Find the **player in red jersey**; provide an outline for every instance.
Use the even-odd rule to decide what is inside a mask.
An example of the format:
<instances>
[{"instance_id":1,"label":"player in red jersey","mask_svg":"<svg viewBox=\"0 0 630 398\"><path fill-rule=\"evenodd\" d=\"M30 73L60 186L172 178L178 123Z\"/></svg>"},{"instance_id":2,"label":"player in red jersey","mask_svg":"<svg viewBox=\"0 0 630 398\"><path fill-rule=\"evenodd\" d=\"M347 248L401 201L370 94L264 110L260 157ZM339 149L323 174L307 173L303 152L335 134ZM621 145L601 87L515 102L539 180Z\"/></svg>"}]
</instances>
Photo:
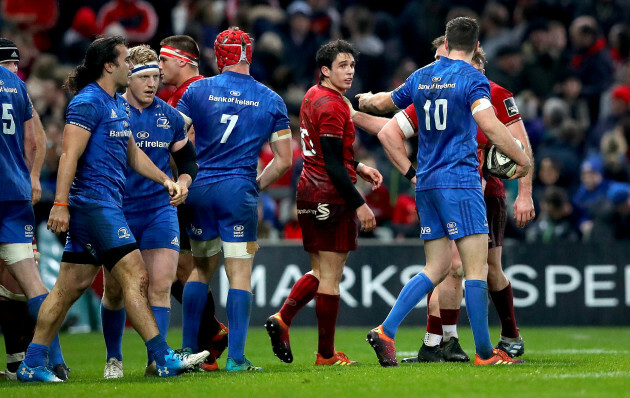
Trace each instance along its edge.
<instances>
[{"instance_id":1,"label":"player in red jersey","mask_svg":"<svg viewBox=\"0 0 630 398\"><path fill-rule=\"evenodd\" d=\"M175 90L167 100L168 105L176 107L179 101L190 84L205 77L199 74L199 59L200 55L198 45L192 37L184 35L178 35L165 38L160 42L161 48L159 56L159 65L161 72L162 82L167 85L176 86ZM212 291L209 290L205 309L201 321L199 333L199 348L208 350L210 354L200 368L206 371L211 371L219 369L216 360L227 347L228 328L215 318L215 306ZM194 267L193 259L188 234L180 234L180 253L177 272L177 280L173 285L171 290L174 297L181 303L182 301L183 287ZM178 208L178 217L180 225L180 231L185 231L187 227L184 214L186 210L185 205ZM194 129L192 126L188 132L188 138L194 143Z\"/></svg>"},{"instance_id":2,"label":"player in red jersey","mask_svg":"<svg viewBox=\"0 0 630 398\"><path fill-rule=\"evenodd\" d=\"M512 287L507 277L502 270L501 259L504 231L507 218L505 191L502 181L498 177L490 176L482 181L485 185L484 198L486 203L489 228L488 287L502 324L501 337L497 347L513 357L522 355L524 351L523 341L518 331L514 314ZM469 359L460 347L456 328L462 297L462 263L456 248L453 255L451 272L447 278L436 287L429 299L427 331L423 344L417 357L406 358L402 362L417 362L468 361ZM396 137L408 138L418 133L418 121L415 106L412 104L389 121L357 111L353 119L358 126L373 134L378 133L381 140ZM508 129L513 136L525 144L528 156L533 159L528 137L511 92L491 81L491 100L498 118ZM514 204L514 214L517 226L523 227L535 217L532 198L532 173L519 180L518 196ZM480 165L483 165L488 144L488 139L479 129L477 136ZM485 57L482 48L473 55L473 65L484 73ZM446 55L443 36L434 40L433 44L436 49L435 59Z\"/></svg>"},{"instance_id":3,"label":"player in red jersey","mask_svg":"<svg viewBox=\"0 0 630 398\"><path fill-rule=\"evenodd\" d=\"M298 219L303 232L303 244L311 259L312 270L297 281L279 312L269 317L265 325L270 336L274 353L283 361L289 363L293 360L289 340L289 326L296 315L311 299L316 298L315 310L318 321L319 343L315 365L349 365L354 363L344 354L335 350L334 343L335 329L340 300L339 285L348 253L357 248L358 220L363 231L375 229L376 223L373 213L354 186L357 175L371 183L374 190L382 184L382 176L377 170L354 161L353 143L355 138L355 132L349 109L342 96L351 87L354 73L356 51L351 44L342 40L336 40L323 45L317 52L316 59L320 72L320 83L309 89L302 103L300 114L300 125L304 163L304 167L297 188Z\"/></svg>"}]
</instances>

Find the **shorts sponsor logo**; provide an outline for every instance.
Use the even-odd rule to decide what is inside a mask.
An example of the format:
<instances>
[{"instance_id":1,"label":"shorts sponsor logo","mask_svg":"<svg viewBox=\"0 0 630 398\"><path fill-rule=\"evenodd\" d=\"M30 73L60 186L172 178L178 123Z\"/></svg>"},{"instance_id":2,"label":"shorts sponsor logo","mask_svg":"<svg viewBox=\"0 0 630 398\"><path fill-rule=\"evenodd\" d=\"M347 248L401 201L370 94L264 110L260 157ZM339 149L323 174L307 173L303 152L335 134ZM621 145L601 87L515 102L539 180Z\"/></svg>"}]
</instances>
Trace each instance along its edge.
<instances>
[{"instance_id":1,"label":"shorts sponsor logo","mask_svg":"<svg viewBox=\"0 0 630 398\"><path fill-rule=\"evenodd\" d=\"M431 234L431 228L429 227L421 227L421 235Z\"/></svg>"},{"instance_id":2,"label":"shorts sponsor logo","mask_svg":"<svg viewBox=\"0 0 630 398\"><path fill-rule=\"evenodd\" d=\"M244 231L245 227L242 225L235 225L233 228L234 232L233 236L236 237L244 237Z\"/></svg>"},{"instance_id":3,"label":"shorts sponsor logo","mask_svg":"<svg viewBox=\"0 0 630 398\"><path fill-rule=\"evenodd\" d=\"M191 230L194 235L200 236L202 233L203 232L201 228L196 228L194 225L190 225Z\"/></svg>"},{"instance_id":4,"label":"shorts sponsor logo","mask_svg":"<svg viewBox=\"0 0 630 398\"><path fill-rule=\"evenodd\" d=\"M136 134L136 135L138 139L145 139L149 138L150 134L148 132L144 131L141 131Z\"/></svg>"},{"instance_id":5,"label":"shorts sponsor logo","mask_svg":"<svg viewBox=\"0 0 630 398\"><path fill-rule=\"evenodd\" d=\"M235 96L237 97L241 95L241 93L239 91L233 90L231 92L230 90L230 95Z\"/></svg>"},{"instance_id":6,"label":"shorts sponsor logo","mask_svg":"<svg viewBox=\"0 0 630 398\"><path fill-rule=\"evenodd\" d=\"M328 208L328 204L323 203L319 203L317 208L318 214L316 215L316 219L321 221L326 220L328 219L330 215L330 211Z\"/></svg>"},{"instance_id":7,"label":"shorts sponsor logo","mask_svg":"<svg viewBox=\"0 0 630 398\"><path fill-rule=\"evenodd\" d=\"M29 224L24 226L25 233L25 237L30 238L34 237L33 236L33 234L34 226Z\"/></svg>"},{"instance_id":8,"label":"shorts sponsor logo","mask_svg":"<svg viewBox=\"0 0 630 398\"><path fill-rule=\"evenodd\" d=\"M457 234L458 232L457 224L454 222L451 222L447 223L448 234L451 235Z\"/></svg>"},{"instance_id":9,"label":"shorts sponsor logo","mask_svg":"<svg viewBox=\"0 0 630 398\"><path fill-rule=\"evenodd\" d=\"M120 227L117 233L119 239L126 239L130 237L130 235L128 230L126 227Z\"/></svg>"},{"instance_id":10,"label":"shorts sponsor logo","mask_svg":"<svg viewBox=\"0 0 630 398\"><path fill-rule=\"evenodd\" d=\"M519 112L517 106L513 97L509 97L511 98L508 98L503 101L508 115L510 117L516 116Z\"/></svg>"},{"instance_id":11,"label":"shorts sponsor logo","mask_svg":"<svg viewBox=\"0 0 630 398\"><path fill-rule=\"evenodd\" d=\"M85 246L85 248L90 254L92 256L96 258L97 256L96 251L91 243L87 243Z\"/></svg>"},{"instance_id":12,"label":"shorts sponsor logo","mask_svg":"<svg viewBox=\"0 0 630 398\"><path fill-rule=\"evenodd\" d=\"M174 237L170 243L175 246L179 247L180 245L178 237L176 237L178 236Z\"/></svg>"},{"instance_id":13,"label":"shorts sponsor logo","mask_svg":"<svg viewBox=\"0 0 630 398\"><path fill-rule=\"evenodd\" d=\"M159 128L169 129L170 127L170 125L168 119L165 117L161 117L157 119L156 126Z\"/></svg>"}]
</instances>

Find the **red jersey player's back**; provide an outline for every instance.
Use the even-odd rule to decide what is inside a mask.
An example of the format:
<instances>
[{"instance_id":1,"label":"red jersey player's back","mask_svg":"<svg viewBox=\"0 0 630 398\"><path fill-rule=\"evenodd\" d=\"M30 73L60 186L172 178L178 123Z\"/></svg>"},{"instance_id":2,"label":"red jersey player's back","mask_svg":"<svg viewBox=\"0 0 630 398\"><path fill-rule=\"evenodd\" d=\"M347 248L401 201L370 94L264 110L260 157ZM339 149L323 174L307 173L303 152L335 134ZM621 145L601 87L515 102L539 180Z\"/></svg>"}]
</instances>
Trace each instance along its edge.
<instances>
[{"instance_id":1,"label":"red jersey player's back","mask_svg":"<svg viewBox=\"0 0 630 398\"><path fill-rule=\"evenodd\" d=\"M331 181L326 170L320 143L320 137L332 136L341 138L343 145L343 161L352 182L356 182L356 172L354 168L354 154L352 145L355 137L355 131L349 109L339 92L320 85L316 85L309 89L302 103L300 113L300 125L302 148L302 154L304 161L304 165L297 189L297 200L313 202L320 202L344 204L345 200L341 197Z\"/></svg>"}]
</instances>

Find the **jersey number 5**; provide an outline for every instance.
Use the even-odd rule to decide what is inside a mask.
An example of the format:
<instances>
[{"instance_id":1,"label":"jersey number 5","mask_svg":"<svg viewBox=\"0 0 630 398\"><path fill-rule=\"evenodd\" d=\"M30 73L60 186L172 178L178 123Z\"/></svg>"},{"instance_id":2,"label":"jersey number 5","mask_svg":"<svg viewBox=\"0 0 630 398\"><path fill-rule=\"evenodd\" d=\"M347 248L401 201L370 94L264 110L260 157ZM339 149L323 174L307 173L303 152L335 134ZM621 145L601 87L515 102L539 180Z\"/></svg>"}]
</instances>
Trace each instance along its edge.
<instances>
[{"instance_id":1,"label":"jersey number 5","mask_svg":"<svg viewBox=\"0 0 630 398\"><path fill-rule=\"evenodd\" d=\"M436 130L446 130L447 114L447 99L438 99L435 101L434 114L434 122ZM427 100L423 108L425 112L425 126L427 131L432 130L431 125L430 109L432 104L431 100Z\"/></svg>"},{"instance_id":2,"label":"jersey number 5","mask_svg":"<svg viewBox=\"0 0 630 398\"><path fill-rule=\"evenodd\" d=\"M13 116L11 112L13 109L13 104L2 104L2 123L3 133L9 135L15 135L15 125Z\"/></svg>"},{"instance_id":3,"label":"jersey number 5","mask_svg":"<svg viewBox=\"0 0 630 398\"><path fill-rule=\"evenodd\" d=\"M221 144L226 143L234 128L236 123L238 120L238 115L233 115L223 114L221 118L221 123L224 124L229 122L229 123L220 141Z\"/></svg>"}]
</instances>

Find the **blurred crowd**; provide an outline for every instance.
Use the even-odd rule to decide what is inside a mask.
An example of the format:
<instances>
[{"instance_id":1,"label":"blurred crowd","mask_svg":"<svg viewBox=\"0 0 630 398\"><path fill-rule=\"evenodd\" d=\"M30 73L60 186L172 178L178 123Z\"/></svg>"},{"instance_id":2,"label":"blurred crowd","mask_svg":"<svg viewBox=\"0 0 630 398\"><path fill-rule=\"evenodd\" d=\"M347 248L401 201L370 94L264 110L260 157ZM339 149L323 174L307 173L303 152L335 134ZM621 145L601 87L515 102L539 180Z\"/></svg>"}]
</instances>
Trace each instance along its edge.
<instances>
[{"instance_id":1,"label":"blurred crowd","mask_svg":"<svg viewBox=\"0 0 630 398\"><path fill-rule=\"evenodd\" d=\"M53 199L68 95L61 87L66 76L82 59L86 47L97 35L124 34L132 45L146 42L159 51L159 40L173 34L189 34L199 42L202 58L200 72L207 77L217 73L212 44L218 32L236 24L255 38L252 76L280 93L287 105L294 134L294 165L291 171L260 198L260 237L298 239L302 236L296 220L295 187L301 168L298 110L306 90L318 80L314 53L323 42L340 37L352 42L360 52L353 86L346 96L368 91L388 91L398 86L416 69L434 60L430 41L443 34L446 21L458 16L474 16L481 24L481 43L487 55L486 76L514 93L535 153L534 197L537 219L523 230L509 223L505 236L534 242L630 240L630 0L512 0L498 1L444 0L413 0L394 2L339 0L88 0L80 2L49 0L2 0L1 35L14 41L21 50L20 76L25 80L34 105L42 119L48 138L48 148L42 177L43 199L36 212L39 219L45 219ZM390 165L376 137L358 130L355 145L356 159L380 169L385 179L384 187L372 192L369 185L358 182L380 226L372 235L385 240L420 236L412 186ZM507 183L508 203L516 196L517 183ZM261 166L272 158L269 147L261 152ZM168 96L168 86L157 95Z\"/></svg>"}]
</instances>

